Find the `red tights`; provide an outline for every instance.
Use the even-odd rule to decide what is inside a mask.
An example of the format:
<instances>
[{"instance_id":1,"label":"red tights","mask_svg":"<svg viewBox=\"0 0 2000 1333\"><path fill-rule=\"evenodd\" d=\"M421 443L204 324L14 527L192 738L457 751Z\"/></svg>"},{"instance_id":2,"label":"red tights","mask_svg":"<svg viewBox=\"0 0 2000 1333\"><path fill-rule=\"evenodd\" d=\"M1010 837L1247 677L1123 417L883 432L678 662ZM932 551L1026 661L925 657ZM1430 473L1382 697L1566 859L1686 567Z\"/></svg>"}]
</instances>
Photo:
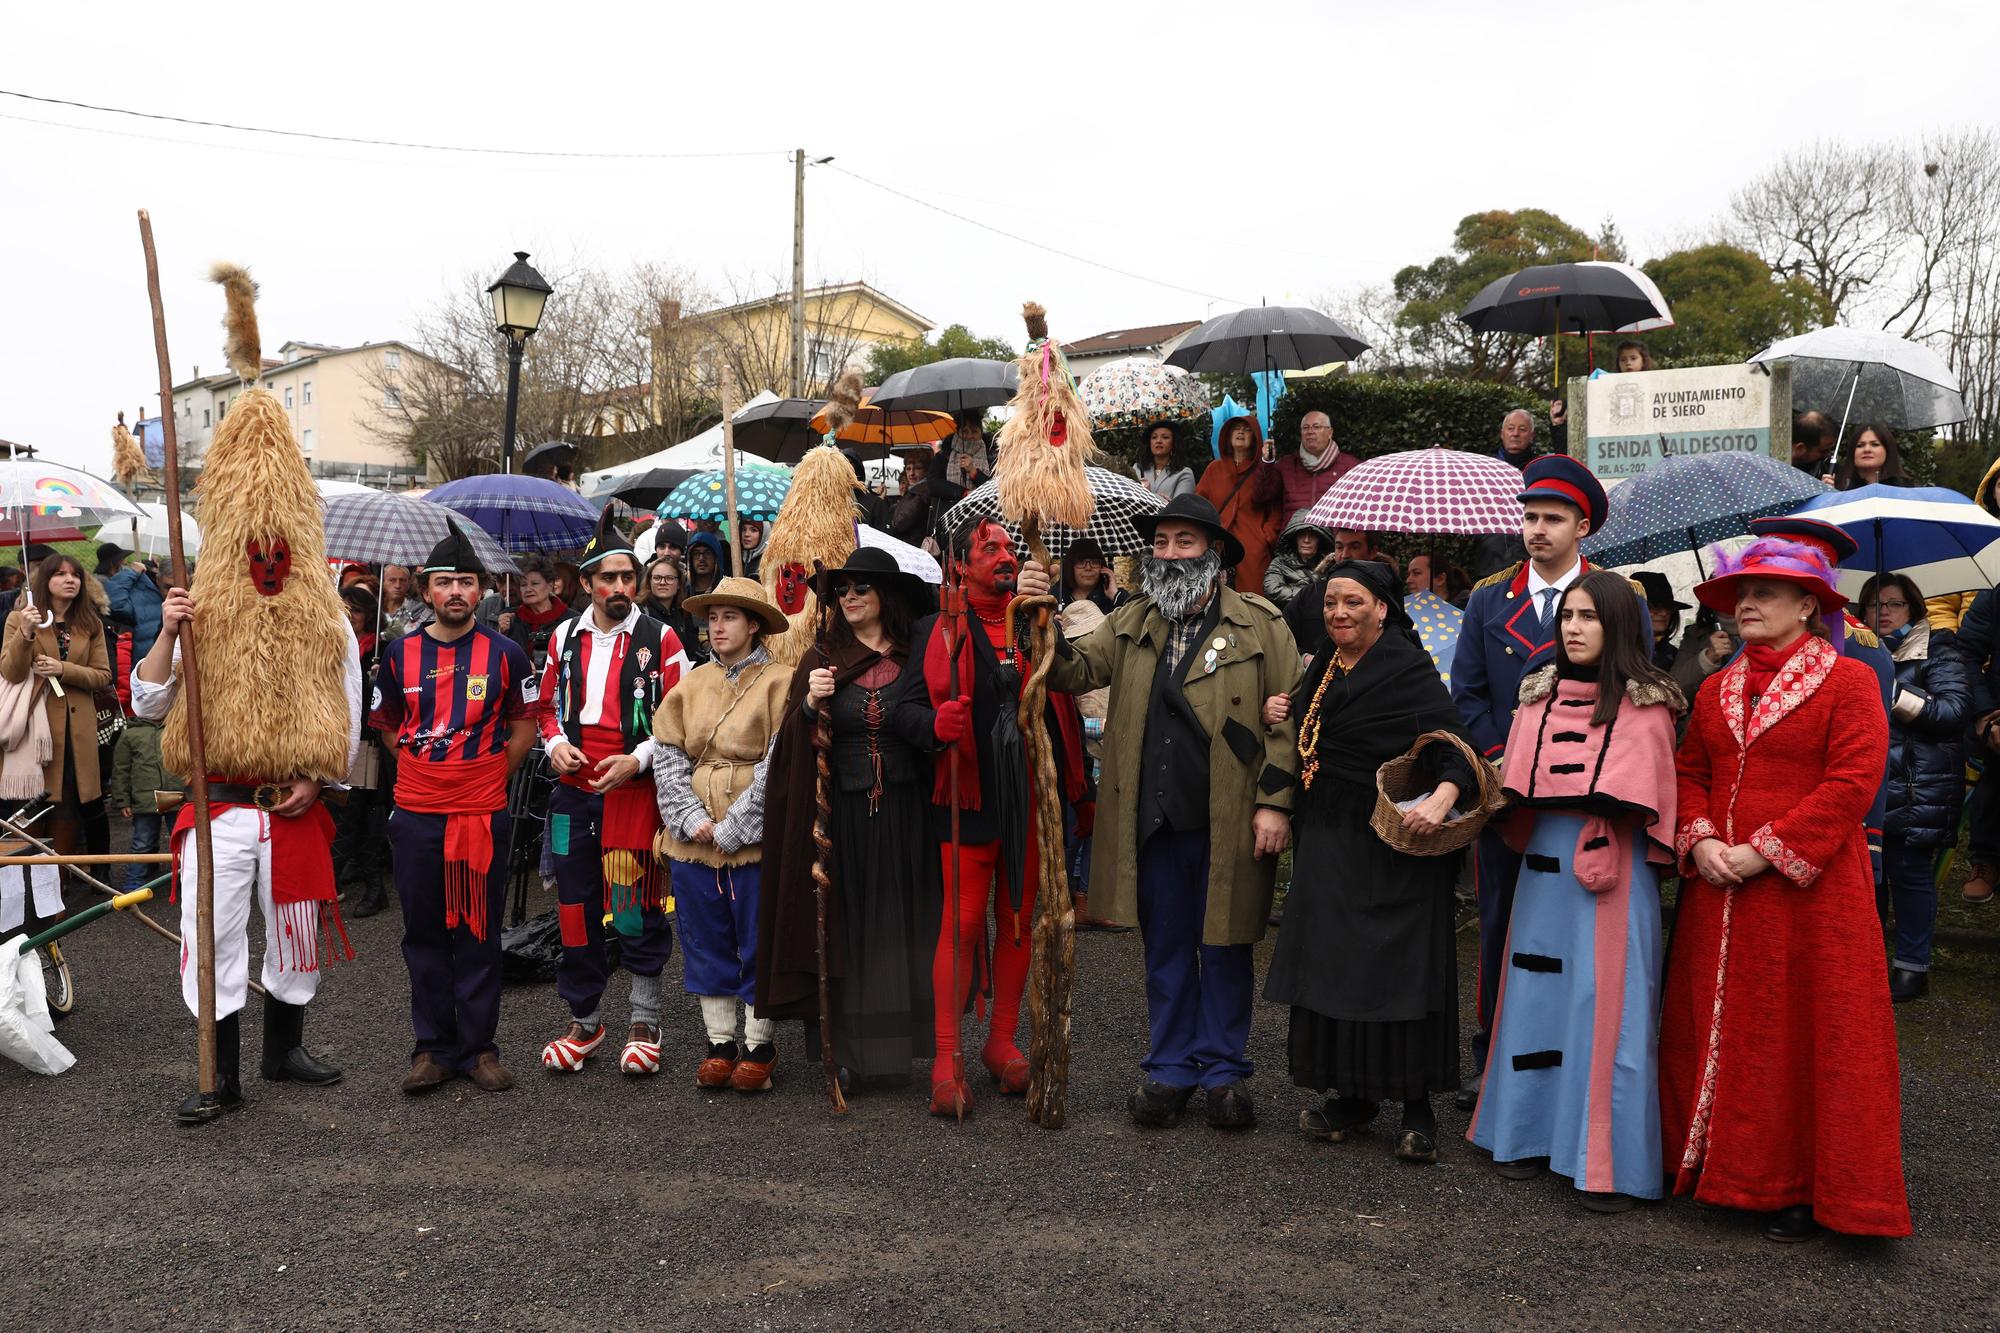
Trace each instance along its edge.
<instances>
[{"instance_id":1,"label":"red tights","mask_svg":"<svg viewBox=\"0 0 2000 1333\"><path fill-rule=\"evenodd\" d=\"M1031 951L1031 936L1038 875L1036 841L1031 820L1026 852L1027 880L1018 914L1011 907L1006 887L996 880L1002 859L1000 842L961 846L958 853L959 889L956 911L945 915L932 965L936 1051L933 1082L950 1079L953 1056L959 1051L961 1014L978 974L978 947L985 931L989 896L998 925L992 955L993 1003L989 1035L982 1053L989 1066L998 1067L1021 1056L1015 1041ZM941 847L946 894L952 882L952 849L948 843ZM958 934L958 987L954 997L952 927L955 921Z\"/></svg>"}]
</instances>

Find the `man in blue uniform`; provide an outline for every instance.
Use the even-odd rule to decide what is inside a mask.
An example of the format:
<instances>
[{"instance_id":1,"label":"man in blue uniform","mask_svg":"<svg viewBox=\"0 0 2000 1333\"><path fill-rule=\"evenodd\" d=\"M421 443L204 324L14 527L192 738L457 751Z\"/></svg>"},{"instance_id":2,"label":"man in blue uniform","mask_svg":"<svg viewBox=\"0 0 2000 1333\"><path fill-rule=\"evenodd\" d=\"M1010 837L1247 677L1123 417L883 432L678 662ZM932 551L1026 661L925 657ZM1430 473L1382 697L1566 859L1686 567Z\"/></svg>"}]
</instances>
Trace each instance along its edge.
<instances>
[{"instance_id":1,"label":"man in blue uniform","mask_svg":"<svg viewBox=\"0 0 2000 1333\"><path fill-rule=\"evenodd\" d=\"M1499 763L1517 704L1521 678L1553 660L1557 606L1564 591L1592 567L1579 556L1579 542L1602 525L1607 507L1604 488L1583 464L1560 453L1534 459L1523 470L1523 543L1527 557L1476 584L1465 609L1452 669L1451 694L1476 748L1491 762ZM1475 1073L1454 1099L1461 1110L1474 1107L1483 1075L1520 857L1507 848L1496 829L1481 833L1475 849L1475 883L1480 931L1477 1024L1473 1039Z\"/></svg>"},{"instance_id":2,"label":"man in blue uniform","mask_svg":"<svg viewBox=\"0 0 2000 1333\"><path fill-rule=\"evenodd\" d=\"M395 807L390 820L393 874L404 917L403 953L410 976L415 1049L402 1090L410 1095L430 1091L462 1073L487 1092L502 1091L513 1084L495 1046L501 983L500 921L507 877L508 779L536 740L529 693L532 671L522 647L474 619L484 569L456 522L416 574L436 619L390 644L381 654L369 721L398 756Z\"/></svg>"}]
</instances>

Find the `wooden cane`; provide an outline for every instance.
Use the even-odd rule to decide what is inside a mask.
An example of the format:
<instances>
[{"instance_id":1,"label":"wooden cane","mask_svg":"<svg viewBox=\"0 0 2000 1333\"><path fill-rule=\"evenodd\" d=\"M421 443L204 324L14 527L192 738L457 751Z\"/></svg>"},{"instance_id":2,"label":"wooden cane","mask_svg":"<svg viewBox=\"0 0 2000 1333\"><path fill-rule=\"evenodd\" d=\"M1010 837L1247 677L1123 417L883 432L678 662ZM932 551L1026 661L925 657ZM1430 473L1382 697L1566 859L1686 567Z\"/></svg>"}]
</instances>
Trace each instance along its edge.
<instances>
[{"instance_id":1,"label":"wooden cane","mask_svg":"<svg viewBox=\"0 0 2000 1333\"><path fill-rule=\"evenodd\" d=\"M959 742L952 743L947 754L948 776L950 872L949 896L941 918L942 928L949 932L951 957L952 1011L956 1034L953 1044L954 1101L957 1121L963 1122L964 1100L959 1091L963 1084L962 1015L965 999L962 988L958 915L960 911L961 871L960 753ZM960 619L965 603L956 560L946 551L946 578L942 587L940 628L945 635L947 663L947 701L958 700L959 655L965 627Z\"/></svg>"},{"instance_id":2,"label":"wooden cane","mask_svg":"<svg viewBox=\"0 0 2000 1333\"><path fill-rule=\"evenodd\" d=\"M730 575L743 574L735 473L735 448L733 440L734 386L733 373L727 365L721 369L720 384L723 439L723 466L728 548L730 559Z\"/></svg>"},{"instance_id":3,"label":"wooden cane","mask_svg":"<svg viewBox=\"0 0 2000 1333\"><path fill-rule=\"evenodd\" d=\"M189 790L196 814L193 824L197 862L195 902L197 972L198 1088L204 1096L217 1093L214 904L212 838L196 641L191 620L182 622L176 630L190 767ZM163 482L171 567L170 586L184 589L189 586L181 524L178 449L171 369L156 251L149 215L143 208L138 211L158 368L164 453Z\"/></svg>"},{"instance_id":4,"label":"wooden cane","mask_svg":"<svg viewBox=\"0 0 2000 1333\"><path fill-rule=\"evenodd\" d=\"M828 1098L836 1115L848 1112L841 1090L832 1036L828 947L828 904L831 890L830 867L832 861L830 748L832 743L831 700L816 710L813 738L815 757L815 809L812 835L815 851L811 874L814 885L816 919L817 985L823 1074ZM828 620L835 609L821 601L815 621L814 649L820 666L831 670ZM815 576L824 574L824 564L815 560Z\"/></svg>"},{"instance_id":5,"label":"wooden cane","mask_svg":"<svg viewBox=\"0 0 2000 1333\"><path fill-rule=\"evenodd\" d=\"M1029 640L1029 669L1019 699L1019 725L1034 774L1034 810L1037 838L1037 882L1028 1001L1031 1022L1030 1067L1027 1107L1030 1119L1050 1130L1065 1124L1070 1055L1074 961L1074 915L1064 864L1059 764L1046 724L1047 678L1054 660L1054 596L1016 597L1009 608L1008 633L1011 641L1017 617L1030 612L1033 617ZM1039 518L1031 512L1021 523L1023 542L1036 562L1048 568L1051 556L1039 536Z\"/></svg>"}]
</instances>

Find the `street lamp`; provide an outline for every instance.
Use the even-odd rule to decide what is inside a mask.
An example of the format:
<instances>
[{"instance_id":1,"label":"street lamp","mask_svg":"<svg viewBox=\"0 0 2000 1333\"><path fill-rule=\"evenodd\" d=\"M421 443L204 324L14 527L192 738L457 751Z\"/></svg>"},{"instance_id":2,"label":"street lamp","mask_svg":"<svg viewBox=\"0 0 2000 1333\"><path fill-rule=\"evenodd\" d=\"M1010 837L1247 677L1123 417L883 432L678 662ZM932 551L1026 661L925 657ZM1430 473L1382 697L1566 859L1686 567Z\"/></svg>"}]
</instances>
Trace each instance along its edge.
<instances>
[{"instance_id":1,"label":"street lamp","mask_svg":"<svg viewBox=\"0 0 2000 1333\"><path fill-rule=\"evenodd\" d=\"M509 364L503 443L503 472L510 473L515 439L521 362L526 340L536 332L552 288L528 262L528 252L515 252L515 262L487 291L492 301L497 330L507 339Z\"/></svg>"}]
</instances>

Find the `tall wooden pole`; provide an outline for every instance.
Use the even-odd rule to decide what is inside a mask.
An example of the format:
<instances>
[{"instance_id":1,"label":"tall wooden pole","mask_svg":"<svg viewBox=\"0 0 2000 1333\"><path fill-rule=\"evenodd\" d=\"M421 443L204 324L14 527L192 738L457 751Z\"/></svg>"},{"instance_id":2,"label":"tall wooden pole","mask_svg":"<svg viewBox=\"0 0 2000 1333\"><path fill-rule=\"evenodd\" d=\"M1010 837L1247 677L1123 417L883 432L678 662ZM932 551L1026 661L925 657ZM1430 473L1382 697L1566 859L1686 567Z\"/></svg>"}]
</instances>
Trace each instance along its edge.
<instances>
[{"instance_id":1,"label":"tall wooden pole","mask_svg":"<svg viewBox=\"0 0 2000 1333\"><path fill-rule=\"evenodd\" d=\"M735 409L733 371L725 365L721 373L720 389L723 437L723 459L728 549L730 557L730 574L743 574L735 475L736 450L733 441L733 417Z\"/></svg>"},{"instance_id":2,"label":"tall wooden pole","mask_svg":"<svg viewBox=\"0 0 2000 1333\"><path fill-rule=\"evenodd\" d=\"M803 251L805 192L805 151L800 147L794 153L795 177L795 197L791 305L791 395L797 397L806 397L805 360Z\"/></svg>"},{"instance_id":3,"label":"tall wooden pole","mask_svg":"<svg viewBox=\"0 0 2000 1333\"><path fill-rule=\"evenodd\" d=\"M177 631L190 768L189 791L195 811L194 832L197 860L197 886L195 896L198 984L198 1088L204 1095L218 1092L215 1027L216 1017L212 839L196 642L191 622L182 622ZM177 432L173 409L172 378L156 252L149 215L144 209L138 211L158 367L164 452L163 475L171 567L171 587L189 587L181 524Z\"/></svg>"}]
</instances>

